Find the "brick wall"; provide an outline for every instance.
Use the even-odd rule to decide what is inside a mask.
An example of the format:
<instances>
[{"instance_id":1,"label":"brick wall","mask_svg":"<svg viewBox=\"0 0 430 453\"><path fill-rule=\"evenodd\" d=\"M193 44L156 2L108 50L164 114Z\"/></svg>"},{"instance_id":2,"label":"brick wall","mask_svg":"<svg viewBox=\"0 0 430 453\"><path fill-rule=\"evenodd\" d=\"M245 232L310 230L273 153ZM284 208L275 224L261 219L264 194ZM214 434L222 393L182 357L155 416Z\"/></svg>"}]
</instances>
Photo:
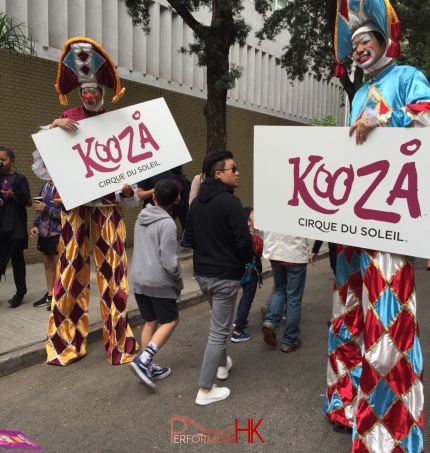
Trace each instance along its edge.
<instances>
[{"instance_id":1,"label":"brick wall","mask_svg":"<svg viewBox=\"0 0 430 453\"><path fill-rule=\"evenodd\" d=\"M37 132L40 125L50 124L64 109L58 102L58 97L53 87L56 79L57 63L35 57L30 57L0 49L0 98L1 102L0 133L0 144L12 147L16 156L16 171L24 174L29 180L32 195L35 196L43 182L34 175L31 169L33 161L32 152L35 148L31 135ZM190 180L200 172L201 164L205 154L206 138L206 124L203 112L205 100L122 79L122 83L126 90L124 97L115 105L109 104L113 93L108 89L105 96L105 105L109 111L157 98L164 97L183 137L193 159L191 163L184 165L184 172ZM253 125L286 125L294 123L278 118L228 106L227 111L228 149L233 152L240 172L240 185L236 192L244 205L253 205ZM133 245L133 226L140 208L124 210L128 236L127 246ZM27 263L40 261L40 255L35 246L36 240L30 240L30 247L26 254ZM75 91L68 96L69 106L80 105L81 101ZM32 224L34 209L29 207L29 229Z\"/></svg>"}]
</instances>

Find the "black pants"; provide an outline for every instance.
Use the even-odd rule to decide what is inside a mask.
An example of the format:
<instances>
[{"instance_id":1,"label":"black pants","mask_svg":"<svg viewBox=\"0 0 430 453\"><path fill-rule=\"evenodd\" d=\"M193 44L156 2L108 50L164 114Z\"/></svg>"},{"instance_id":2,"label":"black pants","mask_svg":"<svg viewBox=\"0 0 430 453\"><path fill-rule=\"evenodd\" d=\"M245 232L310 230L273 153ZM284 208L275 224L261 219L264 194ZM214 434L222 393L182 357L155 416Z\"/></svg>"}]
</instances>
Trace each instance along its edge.
<instances>
[{"instance_id":1,"label":"black pants","mask_svg":"<svg viewBox=\"0 0 430 453\"><path fill-rule=\"evenodd\" d=\"M13 275L16 288L16 293L19 297L23 297L27 293L26 278L26 268L24 256L24 246L23 241L17 240L7 241L1 241L0 237L0 277L5 274L6 267L11 260Z\"/></svg>"},{"instance_id":2,"label":"black pants","mask_svg":"<svg viewBox=\"0 0 430 453\"><path fill-rule=\"evenodd\" d=\"M336 252L337 245L338 244L329 242L328 244L329 248L329 254L330 266L334 274L335 274L336 268L337 253Z\"/></svg>"},{"instance_id":3,"label":"black pants","mask_svg":"<svg viewBox=\"0 0 430 453\"><path fill-rule=\"evenodd\" d=\"M19 246L15 248L12 254L11 260L13 272L14 280L18 296L23 297L27 293L26 280L26 268L24 256L24 250Z\"/></svg>"},{"instance_id":4,"label":"black pants","mask_svg":"<svg viewBox=\"0 0 430 453\"><path fill-rule=\"evenodd\" d=\"M175 206L173 206L173 208L172 217L175 221L177 217L178 218L182 228L182 231L186 230L185 229L186 222L188 210L187 208L182 208L182 207L175 209Z\"/></svg>"}]
</instances>

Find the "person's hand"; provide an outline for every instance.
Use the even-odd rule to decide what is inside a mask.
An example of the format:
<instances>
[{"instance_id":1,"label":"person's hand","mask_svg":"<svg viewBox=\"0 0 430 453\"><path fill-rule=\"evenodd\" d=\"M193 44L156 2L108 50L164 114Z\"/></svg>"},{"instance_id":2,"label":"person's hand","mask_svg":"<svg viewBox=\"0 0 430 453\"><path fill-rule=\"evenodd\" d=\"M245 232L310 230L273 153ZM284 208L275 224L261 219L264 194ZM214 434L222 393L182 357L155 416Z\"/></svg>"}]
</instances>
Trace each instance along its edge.
<instances>
[{"instance_id":1,"label":"person's hand","mask_svg":"<svg viewBox=\"0 0 430 453\"><path fill-rule=\"evenodd\" d=\"M3 197L6 199L13 198L11 199L15 199L15 196L13 191L11 190L2 190L1 192Z\"/></svg>"},{"instance_id":2,"label":"person's hand","mask_svg":"<svg viewBox=\"0 0 430 453\"><path fill-rule=\"evenodd\" d=\"M132 194L133 190L131 186L126 182L123 185L122 190L122 194L124 197L128 197Z\"/></svg>"},{"instance_id":3,"label":"person's hand","mask_svg":"<svg viewBox=\"0 0 430 453\"><path fill-rule=\"evenodd\" d=\"M69 118L59 118L54 120L50 127L51 128L59 127L69 132L74 132L78 130L77 124L78 126L79 122Z\"/></svg>"},{"instance_id":4,"label":"person's hand","mask_svg":"<svg viewBox=\"0 0 430 453\"><path fill-rule=\"evenodd\" d=\"M146 190L139 188L137 190L137 195L140 200L145 200L151 198L154 192L154 189Z\"/></svg>"},{"instance_id":5,"label":"person's hand","mask_svg":"<svg viewBox=\"0 0 430 453\"><path fill-rule=\"evenodd\" d=\"M350 137L355 133L356 144L363 144L366 140L369 133L373 128L371 121L368 119L362 119L362 118L358 120L350 127L349 131L349 135Z\"/></svg>"},{"instance_id":6,"label":"person's hand","mask_svg":"<svg viewBox=\"0 0 430 453\"><path fill-rule=\"evenodd\" d=\"M30 234L31 238L36 238L38 235L38 227L34 226L30 229Z\"/></svg>"},{"instance_id":7,"label":"person's hand","mask_svg":"<svg viewBox=\"0 0 430 453\"><path fill-rule=\"evenodd\" d=\"M318 253L312 253L310 259L310 263L313 265L315 265L318 260Z\"/></svg>"},{"instance_id":8,"label":"person's hand","mask_svg":"<svg viewBox=\"0 0 430 453\"><path fill-rule=\"evenodd\" d=\"M46 205L43 201L35 200L34 201L34 206L36 211L43 211L46 206Z\"/></svg>"}]
</instances>

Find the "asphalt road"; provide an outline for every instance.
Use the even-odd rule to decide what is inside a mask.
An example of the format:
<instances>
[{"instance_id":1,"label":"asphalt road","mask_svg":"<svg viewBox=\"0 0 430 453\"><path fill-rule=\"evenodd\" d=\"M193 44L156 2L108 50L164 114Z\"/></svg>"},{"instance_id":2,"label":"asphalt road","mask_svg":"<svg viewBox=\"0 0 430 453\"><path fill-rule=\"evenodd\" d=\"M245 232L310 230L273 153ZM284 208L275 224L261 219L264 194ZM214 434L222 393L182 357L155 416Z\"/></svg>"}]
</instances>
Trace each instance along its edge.
<instances>
[{"instance_id":1,"label":"asphalt road","mask_svg":"<svg viewBox=\"0 0 430 453\"><path fill-rule=\"evenodd\" d=\"M334 433L322 413L326 366L327 334L326 320L330 317L333 279L327 258L321 260L316 267L309 266L302 312L302 349L288 355L272 348L262 342L260 327L260 307L265 303L272 289L272 279L267 279L258 293L249 318L251 341L235 344L228 341L228 351L233 360L233 368L225 385L231 389L231 395L227 400L202 407L196 405L197 383L208 331L209 309L206 302L180 312L180 323L170 340L156 356L156 363L173 368L171 376L159 382L156 390L151 390L139 383L127 365L113 367L105 360L102 341L90 344L85 358L68 367L37 365L4 377L0 379L0 428L21 431L50 453L136 453L152 451L201 452L205 451L313 453L350 453L351 440L349 435ZM425 260L417 260L416 270L421 341L425 364L430 356L429 298L430 290L430 272L425 272ZM234 443L236 418L239 428L254 427L254 434L249 440L246 432L238 432L238 443ZM426 408L428 414L430 385L425 374ZM136 338L140 338L140 327L135 332ZM429 431L427 417L425 433Z\"/></svg>"}]
</instances>

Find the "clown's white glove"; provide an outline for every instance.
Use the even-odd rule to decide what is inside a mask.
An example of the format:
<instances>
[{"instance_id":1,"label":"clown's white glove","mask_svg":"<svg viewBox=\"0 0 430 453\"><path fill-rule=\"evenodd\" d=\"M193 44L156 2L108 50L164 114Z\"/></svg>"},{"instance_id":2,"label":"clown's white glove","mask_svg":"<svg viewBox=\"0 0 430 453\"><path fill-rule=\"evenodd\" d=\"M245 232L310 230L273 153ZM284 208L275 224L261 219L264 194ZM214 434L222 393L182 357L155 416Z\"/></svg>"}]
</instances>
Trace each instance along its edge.
<instances>
[{"instance_id":1,"label":"clown's white glove","mask_svg":"<svg viewBox=\"0 0 430 453\"><path fill-rule=\"evenodd\" d=\"M378 113L376 111L366 107L363 113L362 118L362 119L367 121L368 123L372 128L379 127L380 125L378 117Z\"/></svg>"}]
</instances>

